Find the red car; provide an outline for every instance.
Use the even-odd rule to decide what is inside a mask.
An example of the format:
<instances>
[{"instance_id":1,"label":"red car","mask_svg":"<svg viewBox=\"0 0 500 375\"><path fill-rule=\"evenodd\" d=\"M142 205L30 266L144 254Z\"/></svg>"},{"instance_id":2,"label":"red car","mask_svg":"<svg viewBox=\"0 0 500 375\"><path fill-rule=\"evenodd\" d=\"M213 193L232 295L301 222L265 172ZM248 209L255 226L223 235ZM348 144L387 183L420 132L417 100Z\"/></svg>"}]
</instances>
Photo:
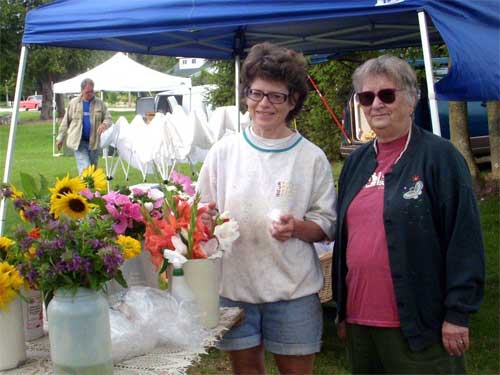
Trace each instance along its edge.
<instances>
[{"instance_id":1,"label":"red car","mask_svg":"<svg viewBox=\"0 0 500 375\"><path fill-rule=\"evenodd\" d=\"M27 112L30 109L41 110L43 96L41 95L33 95L31 96L27 96L29 97L25 100L20 101L19 108L22 109L24 108Z\"/></svg>"}]
</instances>

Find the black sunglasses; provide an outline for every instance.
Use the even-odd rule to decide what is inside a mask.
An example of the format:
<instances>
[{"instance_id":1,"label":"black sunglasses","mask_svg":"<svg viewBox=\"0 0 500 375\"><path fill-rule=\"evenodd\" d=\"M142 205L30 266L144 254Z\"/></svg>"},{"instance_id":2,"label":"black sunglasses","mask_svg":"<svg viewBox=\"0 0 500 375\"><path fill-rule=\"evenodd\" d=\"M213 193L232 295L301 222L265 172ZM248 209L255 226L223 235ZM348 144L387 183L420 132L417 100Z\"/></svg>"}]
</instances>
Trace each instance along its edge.
<instances>
[{"instance_id":1,"label":"black sunglasses","mask_svg":"<svg viewBox=\"0 0 500 375\"><path fill-rule=\"evenodd\" d=\"M358 99L361 105L366 106L371 106L377 96L382 102L386 104L390 104L394 102L396 98L396 91L401 91L401 90L390 88L382 89L376 93L369 91L362 92L357 94Z\"/></svg>"}]
</instances>

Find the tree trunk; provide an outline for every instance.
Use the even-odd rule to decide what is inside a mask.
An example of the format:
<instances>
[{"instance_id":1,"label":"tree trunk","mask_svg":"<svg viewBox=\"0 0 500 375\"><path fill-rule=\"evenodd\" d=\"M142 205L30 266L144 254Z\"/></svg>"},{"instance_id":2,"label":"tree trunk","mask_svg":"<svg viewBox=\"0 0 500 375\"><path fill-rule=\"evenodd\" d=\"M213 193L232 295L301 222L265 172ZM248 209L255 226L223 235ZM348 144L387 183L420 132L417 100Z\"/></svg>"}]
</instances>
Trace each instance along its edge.
<instances>
[{"instance_id":1,"label":"tree trunk","mask_svg":"<svg viewBox=\"0 0 500 375\"><path fill-rule=\"evenodd\" d=\"M62 94L56 94L56 100L57 114L57 118L62 118L65 114L65 110L64 95Z\"/></svg>"},{"instance_id":2,"label":"tree trunk","mask_svg":"<svg viewBox=\"0 0 500 375\"><path fill-rule=\"evenodd\" d=\"M52 85L50 80L44 80L46 79L42 80L42 91L43 99L40 118L42 120L51 120L52 118Z\"/></svg>"},{"instance_id":3,"label":"tree trunk","mask_svg":"<svg viewBox=\"0 0 500 375\"><path fill-rule=\"evenodd\" d=\"M450 135L451 141L464 157L468 165L470 171L475 183L476 187L480 186L482 181L480 175L479 170L476 164L471 150L469 133L468 128L467 103L465 102L449 101L449 119Z\"/></svg>"},{"instance_id":4,"label":"tree trunk","mask_svg":"<svg viewBox=\"0 0 500 375\"><path fill-rule=\"evenodd\" d=\"M500 181L500 101L491 101L487 103L489 135L490 146L491 164L492 171L491 175L493 179Z\"/></svg>"}]
</instances>

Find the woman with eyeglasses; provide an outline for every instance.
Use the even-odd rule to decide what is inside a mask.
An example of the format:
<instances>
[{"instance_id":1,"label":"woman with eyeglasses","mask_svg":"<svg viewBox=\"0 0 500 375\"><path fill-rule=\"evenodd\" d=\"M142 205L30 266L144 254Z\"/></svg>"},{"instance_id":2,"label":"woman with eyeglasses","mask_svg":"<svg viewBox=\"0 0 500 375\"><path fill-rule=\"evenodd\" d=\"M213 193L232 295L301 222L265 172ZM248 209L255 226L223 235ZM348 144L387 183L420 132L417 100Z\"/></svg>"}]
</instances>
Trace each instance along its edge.
<instances>
[{"instance_id":1,"label":"woman with eyeglasses","mask_svg":"<svg viewBox=\"0 0 500 375\"><path fill-rule=\"evenodd\" d=\"M209 207L229 212L239 223L240 237L233 245L232 251L222 257L222 279L220 293L222 306L236 306L244 309L244 322L226 333L218 348L228 352L234 374L265 374L264 350L273 352L280 374L312 374L314 354L320 351L322 328L322 308L317 294L323 283L322 271L313 243L327 238L333 240L335 223L335 189L330 165L323 151L290 127L290 122L300 112L308 91L306 62L302 54L267 43L261 43L252 48L242 67L242 92L252 120L251 126L240 133L224 137L209 152L201 170L197 185L203 202L213 202Z\"/></svg>"},{"instance_id":2,"label":"woman with eyeglasses","mask_svg":"<svg viewBox=\"0 0 500 375\"><path fill-rule=\"evenodd\" d=\"M333 284L338 311L338 335L346 341L353 374L388 373L392 374L439 373L465 373L464 354L470 345L469 316L478 310L483 298L484 280L484 252L478 211L471 178L464 159L451 143L414 125L413 114L418 98L416 74L406 61L385 55L367 61L353 72L353 84L357 98L376 139L353 152L344 164L339 180L337 235L334 251Z\"/></svg>"}]
</instances>

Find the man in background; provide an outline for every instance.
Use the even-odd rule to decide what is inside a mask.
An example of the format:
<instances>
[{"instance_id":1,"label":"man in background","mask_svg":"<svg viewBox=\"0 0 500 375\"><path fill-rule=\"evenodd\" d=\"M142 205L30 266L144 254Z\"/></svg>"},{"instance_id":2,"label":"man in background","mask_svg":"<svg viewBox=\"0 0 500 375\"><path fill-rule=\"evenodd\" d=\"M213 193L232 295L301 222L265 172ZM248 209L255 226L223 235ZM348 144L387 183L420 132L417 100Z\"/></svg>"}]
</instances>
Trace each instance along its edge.
<instances>
[{"instance_id":1,"label":"man in background","mask_svg":"<svg viewBox=\"0 0 500 375\"><path fill-rule=\"evenodd\" d=\"M100 136L106 129L112 125L112 119L107 107L103 101L95 97L94 88L94 83L91 79L87 78L81 82L81 95L71 100L60 126L57 138L57 146L60 151L65 140L67 147L74 151L79 174L92 163L97 168L100 149Z\"/></svg>"}]
</instances>

